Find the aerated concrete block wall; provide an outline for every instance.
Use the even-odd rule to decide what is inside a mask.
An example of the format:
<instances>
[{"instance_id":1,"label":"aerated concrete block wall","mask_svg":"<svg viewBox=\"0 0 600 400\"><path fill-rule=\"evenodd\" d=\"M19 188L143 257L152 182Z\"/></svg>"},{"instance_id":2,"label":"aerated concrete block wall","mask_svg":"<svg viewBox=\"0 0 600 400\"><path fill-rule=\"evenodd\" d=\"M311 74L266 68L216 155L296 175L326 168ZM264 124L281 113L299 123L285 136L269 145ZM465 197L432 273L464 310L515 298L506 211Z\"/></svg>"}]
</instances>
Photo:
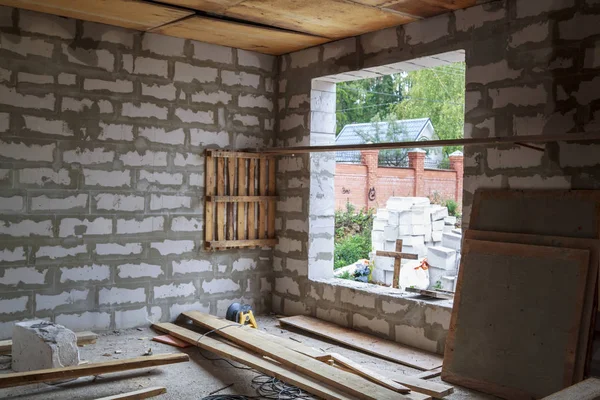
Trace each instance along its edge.
<instances>
[{"instance_id":1,"label":"aerated concrete block wall","mask_svg":"<svg viewBox=\"0 0 600 400\"><path fill-rule=\"evenodd\" d=\"M34 318L50 319L73 329L118 329L147 324L149 320L171 320L183 311L192 308L222 315L231 301L243 299L259 312L271 310L272 259L270 250L232 250L211 254L203 251L204 148L240 148L272 146L274 134L275 57L198 42L0 7L0 338L10 337L12 322Z\"/></svg>"},{"instance_id":2,"label":"aerated concrete block wall","mask_svg":"<svg viewBox=\"0 0 600 400\"><path fill-rule=\"evenodd\" d=\"M519 135L563 134L569 132L599 130L600 121L600 2L593 0L507 0L490 2L417 22L323 45L284 56L280 62L278 146L296 146L333 141L335 122L335 84L319 81L319 77L370 68L385 74L384 65L461 49L466 51L466 76L465 137L485 137ZM310 156L282 158L278 191L284 195L280 204L279 224L281 241L274 254L275 281L273 299L274 311L286 314L308 314L432 351L443 352L450 318L450 304L408 301L395 291L332 279L333 223L332 178L335 166L333 154L317 153ZM485 187L508 188L600 188L600 145L564 143L548 143L542 152L518 146L466 147L463 218L466 228L475 189Z\"/></svg>"}]
</instances>

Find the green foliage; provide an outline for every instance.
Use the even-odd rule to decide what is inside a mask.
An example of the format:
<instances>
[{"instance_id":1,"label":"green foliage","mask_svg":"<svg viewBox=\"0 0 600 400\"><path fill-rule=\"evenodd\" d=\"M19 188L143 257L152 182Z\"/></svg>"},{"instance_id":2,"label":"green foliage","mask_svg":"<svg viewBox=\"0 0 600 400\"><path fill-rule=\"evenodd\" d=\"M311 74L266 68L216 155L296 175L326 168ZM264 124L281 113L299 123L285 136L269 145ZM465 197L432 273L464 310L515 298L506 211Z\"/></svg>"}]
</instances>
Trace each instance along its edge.
<instances>
[{"instance_id":1,"label":"green foliage","mask_svg":"<svg viewBox=\"0 0 600 400\"><path fill-rule=\"evenodd\" d=\"M337 276L337 278L343 279L354 280L354 276L347 271L344 271L344 272Z\"/></svg>"},{"instance_id":2,"label":"green foliage","mask_svg":"<svg viewBox=\"0 0 600 400\"><path fill-rule=\"evenodd\" d=\"M360 234L355 234L336 241L334 251L334 269L340 268L351 264L359 260L359 259L368 258L368 254L371 249L371 244L370 235Z\"/></svg>"},{"instance_id":3,"label":"green foliage","mask_svg":"<svg viewBox=\"0 0 600 400\"><path fill-rule=\"evenodd\" d=\"M442 288L442 282L438 280L434 286L433 285L432 289L437 290L441 290Z\"/></svg>"},{"instance_id":4,"label":"green foliage","mask_svg":"<svg viewBox=\"0 0 600 400\"><path fill-rule=\"evenodd\" d=\"M364 209L357 212L352 204L347 203L345 211L338 210L335 214L335 236L334 259L334 269L340 268L351 264L359 260L368 258L368 254L371 250L371 233L374 216L374 210L368 210Z\"/></svg>"},{"instance_id":5,"label":"green foliage","mask_svg":"<svg viewBox=\"0 0 600 400\"><path fill-rule=\"evenodd\" d=\"M454 200L448 199L447 201L446 199L445 206L447 207L449 215L453 216L457 216L458 212L458 205Z\"/></svg>"},{"instance_id":6,"label":"green foliage","mask_svg":"<svg viewBox=\"0 0 600 400\"><path fill-rule=\"evenodd\" d=\"M465 62L449 65L374 78L347 82L337 84L337 134L346 124L421 118L430 118L438 139L455 139L463 137L465 84ZM382 132L379 138L372 138L368 140L374 143L392 141L395 133ZM460 148L456 146L444 147L443 152L446 157Z\"/></svg>"}]
</instances>

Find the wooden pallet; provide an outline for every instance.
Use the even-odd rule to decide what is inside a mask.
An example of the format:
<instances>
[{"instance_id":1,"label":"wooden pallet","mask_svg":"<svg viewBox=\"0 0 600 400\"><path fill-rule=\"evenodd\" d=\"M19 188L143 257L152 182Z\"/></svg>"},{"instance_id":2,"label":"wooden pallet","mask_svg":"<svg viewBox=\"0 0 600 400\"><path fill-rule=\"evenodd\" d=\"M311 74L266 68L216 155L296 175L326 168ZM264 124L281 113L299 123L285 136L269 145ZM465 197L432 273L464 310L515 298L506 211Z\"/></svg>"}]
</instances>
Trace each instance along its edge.
<instances>
[{"instance_id":1,"label":"wooden pallet","mask_svg":"<svg viewBox=\"0 0 600 400\"><path fill-rule=\"evenodd\" d=\"M206 166L205 170L206 180L205 215L205 248L211 250L232 248L274 246L278 241L275 235L275 216L277 196L275 194L275 156L220 150L206 150Z\"/></svg>"}]
</instances>

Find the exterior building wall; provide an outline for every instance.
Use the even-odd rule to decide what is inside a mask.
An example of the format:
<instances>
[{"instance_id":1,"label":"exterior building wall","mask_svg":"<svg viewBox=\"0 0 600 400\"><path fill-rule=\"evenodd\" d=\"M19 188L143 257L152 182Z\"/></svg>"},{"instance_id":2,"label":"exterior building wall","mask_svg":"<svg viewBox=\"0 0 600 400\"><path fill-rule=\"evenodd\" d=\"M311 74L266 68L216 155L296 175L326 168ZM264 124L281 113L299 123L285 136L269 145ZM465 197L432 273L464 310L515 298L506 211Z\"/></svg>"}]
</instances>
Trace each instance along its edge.
<instances>
[{"instance_id":1,"label":"exterior building wall","mask_svg":"<svg viewBox=\"0 0 600 400\"><path fill-rule=\"evenodd\" d=\"M208 253L203 250L204 149L261 147L273 145L274 123L275 57L235 49L2 7L0 9L0 338L10 337L12 322L32 318L50 319L73 329L119 329L147 324L149 320L170 320L188 308L203 310L222 315L231 301L243 299L259 312L270 310L272 274L271 249Z\"/></svg>"},{"instance_id":2,"label":"exterior building wall","mask_svg":"<svg viewBox=\"0 0 600 400\"><path fill-rule=\"evenodd\" d=\"M334 42L281 57L279 79L279 99L280 109L276 144L280 146L297 146L332 141L335 124L335 106L323 109L330 99L322 93L334 93L336 87L318 78L343 72L377 68L384 65L462 49L466 55L465 137L482 137L561 134L582 131L597 131L600 119L600 24L600 4L593 0L502 0L476 6L405 25ZM280 170L279 191L293 197L299 211L293 217L280 212L280 245L274 252L275 281L273 299L273 311L287 314L309 314L420 347L443 352L450 315L449 310L439 305L427 305L420 309L409 303L397 292L353 286L331 279L333 240L333 213L335 206L329 179L336 166L333 155L321 153L294 158L303 164L294 174L301 175L306 186L290 188L286 170ZM600 144L556 142L544 145L544 153L515 145L491 146L468 146L464 149L463 220L467 228L474 192L479 188L502 188L521 189L534 188L597 189L600 185ZM310 108L309 100L320 110Z\"/></svg>"}]
</instances>

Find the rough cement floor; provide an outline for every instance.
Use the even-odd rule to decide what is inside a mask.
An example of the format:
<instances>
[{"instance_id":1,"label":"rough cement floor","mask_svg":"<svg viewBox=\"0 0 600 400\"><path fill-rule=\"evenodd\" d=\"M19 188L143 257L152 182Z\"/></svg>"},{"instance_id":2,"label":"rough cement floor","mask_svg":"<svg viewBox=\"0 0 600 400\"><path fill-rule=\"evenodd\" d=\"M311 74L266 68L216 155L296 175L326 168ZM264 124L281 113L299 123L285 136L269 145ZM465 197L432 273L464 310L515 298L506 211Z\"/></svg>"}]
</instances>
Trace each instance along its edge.
<instances>
[{"instance_id":1,"label":"rough cement floor","mask_svg":"<svg viewBox=\"0 0 600 400\"><path fill-rule=\"evenodd\" d=\"M167 388L167 394L155 398L162 400L184 400L191 399L200 400L210 393L233 383L234 385L218 393L256 396L256 392L251 383L252 378L258 376L256 372L234 368L222 361L209 361L201 355L200 349L193 347L181 349L151 341L152 337L158 334L147 327L139 329L132 329L110 332L100 334L97 343L80 348L81 361L98 362L131 358L141 356L150 347L154 354L170 353L183 351L190 356L190 362L133 371L108 374L97 377L88 377L57 385L38 384L0 390L0 399L56 400L65 399L90 400L155 386L163 386ZM399 374L412 375L421 371L361 353L295 329L283 329L278 326L277 319L271 316L259 316L257 319L260 329L275 335L294 339L310 346L328 351L335 351L385 375L392 377ZM467 399L487 400L497 398L477 392L455 387L455 394L445 397L450 400ZM0 367L10 368L10 357L0 356ZM207 357L214 358L214 354L202 351ZM430 380L441 382L439 377ZM1 373L11 372L4 369Z\"/></svg>"}]
</instances>

